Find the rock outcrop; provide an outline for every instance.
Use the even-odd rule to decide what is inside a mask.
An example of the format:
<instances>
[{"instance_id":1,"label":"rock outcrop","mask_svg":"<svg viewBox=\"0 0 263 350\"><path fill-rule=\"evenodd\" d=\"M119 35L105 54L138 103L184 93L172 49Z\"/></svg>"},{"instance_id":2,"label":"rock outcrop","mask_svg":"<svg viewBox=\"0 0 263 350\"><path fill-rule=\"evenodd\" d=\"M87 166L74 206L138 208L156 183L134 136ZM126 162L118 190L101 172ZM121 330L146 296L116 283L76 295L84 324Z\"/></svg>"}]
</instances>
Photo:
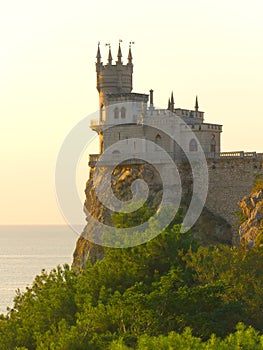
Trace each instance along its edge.
<instances>
[{"instance_id":1,"label":"rock outcrop","mask_svg":"<svg viewBox=\"0 0 263 350\"><path fill-rule=\"evenodd\" d=\"M250 196L246 196L238 203L241 209L241 220L244 222L239 226L238 238L239 242L249 248L252 248L257 242L260 236L263 231L263 189L258 189L257 191L253 191Z\"/></svg>"},{"instance_id":2,"label":"rock outcrop","mask_svg":"<svg viewBox=\"0 0 263 350\"><path fill-rule=\"evenodd\" d=\"M152 166L147 164L145 165L130 166L121 167L117 167L112 174L112 188L117 198L124 200L129 200L132 198L131 185L135 179L143 179L149 185L149 197L148 204L158 207L162 197L162 187L159 175ZM89 260L92 264L103 258L103 247L93 243L86 237L90 237L96 234L96 228L88 222L82 234L77 241L75 250L73 256L73 262L72 267L79 269L83 267L86 261ZM94 168L91 168L90 177L85 188L86 199L84 205L84 212L88 211L96 220L111 226L112 224L111 216L113 212L104 206L99 200L96 194L95 188L96 184L93 184L93 174ZM103 167L97 180L103 182Z\"/></svg>"},{"instance_id":3,"label":"rock outcrop","mask_svg":"<svg viewBox=\"0 0 263 350\"><path fill-rule=\"evenodd\" d=\"M149 192L147 203L150 206L157 208L161 201L163 190L160 177L154 167L148 164L143 164L134 166L118 166L114 171L112 175L112 188L115 194L119 199L128 200L132 198L131 185L135 179L143 179L148 184ZM230 224L226 222L223 218L214 214L205 207L202 213L198 220L192 229L194 236L199 239L203 245L220 244L232 245L232 229ZM87 238L95 234L95 228L88 222L81 237L77 240L76 248L74 253L73 268L82 269L88 259L92 264L103 258L103 247L90 242ZM87 210L97 220L108 225L112 225L111 215L113 214L110 210L104 207L97 197L94 187L93 180L93 173L94 169L91 169L90 178L86 185L86 200L84 206L84 211ZM181 202L181 206L184 212L186 212L191 196L191 182L191 176L187 181L185 176L181 176L183 185L183 197ZM101 174L97 181L103 181L103 168Z\"/></svg>"}]
</instances>

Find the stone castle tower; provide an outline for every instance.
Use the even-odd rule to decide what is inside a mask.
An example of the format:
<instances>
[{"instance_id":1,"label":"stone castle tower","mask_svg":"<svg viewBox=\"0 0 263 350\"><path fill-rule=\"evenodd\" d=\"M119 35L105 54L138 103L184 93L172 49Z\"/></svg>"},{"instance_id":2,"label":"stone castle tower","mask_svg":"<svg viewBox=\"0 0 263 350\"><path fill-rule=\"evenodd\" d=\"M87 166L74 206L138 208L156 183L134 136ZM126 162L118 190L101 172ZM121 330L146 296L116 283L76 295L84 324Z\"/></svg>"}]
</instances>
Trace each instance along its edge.
<instances>
[{"instance_id":1,"label":"stone castle tower","mask_svg":"<svg viewBox=\"0 0 263 350\"><path fill-rule=\"evenodd\" d=\"M98 45L97 58L96 66L97 78L97 89L99 93L99 101L100 109L102 109L104 105L107 105L108 101L107 96L113 94L127 94L131 93L132 89L132 79L133 69L131 47L129 49L128 62L125 66L122 61L122 53L120 43L119 44L117 59L116 64L112 64L113 60L111 50L111 46L109 45L108 61L106 65L103 64L101 60L100 45Z\"/></svg>"}]
</instances>

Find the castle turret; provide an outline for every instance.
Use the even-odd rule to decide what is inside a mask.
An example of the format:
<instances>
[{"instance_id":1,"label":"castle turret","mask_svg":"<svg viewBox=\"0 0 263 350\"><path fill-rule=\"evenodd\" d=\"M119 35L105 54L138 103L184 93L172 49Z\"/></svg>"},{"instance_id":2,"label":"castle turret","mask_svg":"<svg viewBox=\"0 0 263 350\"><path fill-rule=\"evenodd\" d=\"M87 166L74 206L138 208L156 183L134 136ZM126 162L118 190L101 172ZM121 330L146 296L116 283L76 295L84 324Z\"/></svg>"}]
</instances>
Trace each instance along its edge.
<instances>
[{"instance_id":1,"label":"castle turret","mask_svg":"<svg viewBox=\"0 0 263 350\"><path fill-rule=\"evenodd\" d=\"M122 61L122 57L121 44L119 43L116 65L112 64L111 46L108 43L107 46L109 46L108 60L108 64L104 66L101 62L101 57L99 47L98 48L96 68L97 76L97 89L99 93L99 101L100 109L107 105L108 103L107 95L118 94L122 94L131 93L132 89L132 79L133 69L131 47L129 49L128 62L125 66Z\"/></svg>"}]
</instances>

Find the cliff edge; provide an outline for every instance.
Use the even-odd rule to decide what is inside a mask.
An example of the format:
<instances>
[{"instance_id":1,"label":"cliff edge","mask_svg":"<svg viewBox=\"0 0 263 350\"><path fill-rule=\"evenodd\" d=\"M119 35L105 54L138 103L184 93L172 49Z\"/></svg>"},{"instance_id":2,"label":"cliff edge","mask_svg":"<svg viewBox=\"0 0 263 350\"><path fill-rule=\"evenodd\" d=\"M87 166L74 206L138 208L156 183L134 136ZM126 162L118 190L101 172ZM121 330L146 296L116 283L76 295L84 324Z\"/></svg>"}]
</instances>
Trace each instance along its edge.
<instances>
[{"instance_id":1,"label":"cliff edge","mask_svg":"<svg viewBox=\"0 0 263 350\"><path fill-rule=\"evenodd\" d=\"M251 248L262 240L263 226L263 184L260 186L256 186L259 188L254 189L250 195L246 196L238 203L241 209L240 215L242 223L239 228L238 235L238 239L240 243L248 248Z\"/></svg>"},{"instance_id":2,"label":"cliff edge","mask_svg":"<svg viewBox=\"0 0 263 350\"><path fill-rule=\"evenodd\" d=\"M143 164L135 166L118 166L114 171L112 175L112 188L115 194L119 199L128 200L132 198L131 186L134 180L139 178L144 180L148 184L149 192L147 203L148 206L153 207L157 209L161 201L163 190L160 177L154 167L149 164ZM224 244L231 245L233 236L232 227L226 220L219 216L214 214L205 207L200 217L192 229L193 234L203 245L218 244ZM102 246L93 243L84 237L90 237L94 234L96 229L88 222L77 242L73 257L73 262L72 267L81 270L88 259L93 265L98 260L102 260L104 255ZM104 207L97 197L95 191L93 180L93 168L91 168L90 176L85 189L86 198L84 206L84 211L88 211L97 220L108 225L112 225L111 215L113 214L110 210ZM191 184L186 181L183 184L183 196L181 202L181 206L183 213L187 211L187 209L191 195L189 191ZM103 181L103 168L97 181Z\"/></svg>"}]
</instances>

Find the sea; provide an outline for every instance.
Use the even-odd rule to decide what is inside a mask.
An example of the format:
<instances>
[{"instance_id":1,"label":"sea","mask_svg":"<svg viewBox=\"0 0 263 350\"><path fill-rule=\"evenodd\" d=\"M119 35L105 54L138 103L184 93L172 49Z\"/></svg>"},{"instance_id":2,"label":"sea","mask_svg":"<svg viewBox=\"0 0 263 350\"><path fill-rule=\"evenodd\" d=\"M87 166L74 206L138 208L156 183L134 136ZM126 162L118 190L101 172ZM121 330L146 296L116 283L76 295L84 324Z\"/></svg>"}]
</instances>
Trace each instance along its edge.
<instances>
[{"instance_id":1,"label":"sea","mask_svg":"<svg viewBox=\"0 0 263 350\"><path fill-rule=\"evenodd\" d=\"M12 308L13 303L13 299L16 294L17 289L24 291L26 287L31 285L36 275L41 274L42 269L49 271L59 265L67 264L71 265L72 261L73 253L78 236L70 227L66 226L0 226L0 313L6 314L8 307Z\"/></svg>"}]
</instances>

